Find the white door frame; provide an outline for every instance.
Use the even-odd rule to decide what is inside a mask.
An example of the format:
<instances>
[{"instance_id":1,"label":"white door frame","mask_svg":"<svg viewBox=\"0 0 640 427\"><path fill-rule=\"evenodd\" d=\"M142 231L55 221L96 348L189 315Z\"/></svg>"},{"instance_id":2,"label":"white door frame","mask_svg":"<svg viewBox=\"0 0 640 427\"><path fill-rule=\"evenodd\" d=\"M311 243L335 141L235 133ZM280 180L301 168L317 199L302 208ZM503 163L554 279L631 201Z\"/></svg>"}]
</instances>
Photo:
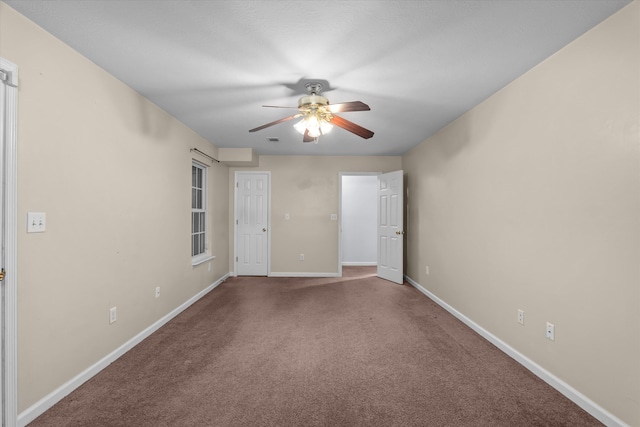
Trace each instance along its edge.
<instances>
[{"instance_id":1,"label":"white door frame","mask_svg":"<svg viewBox=\"0 0 640 427\"><path fill-rule=\"evenodd\" d=\"M382 172L339 172L338 214L338 242L339 246L338 255L338 277L342 277L343 240L342 229L342 194L343 190L342 185L344 176L379 176Z\"/></svg>"},{"instance_id":2,"label":"white door frame","mask_svg":"<svg viewBox=\"0 0 640 427\"><path fill-rule=\"evenodd\" d=\"M267 219L268 223L267 230L267 276L271 276L271 180L271 171L245 171L241 170L234 173L234 213L233 217L234 235L234 242L233 261L234 269L233 276L238 276L238 191L239 175L248 175L267 174L269 183L267 190Z\"/></svg>"},{"instance_id":3,"label":"white door frame","mask_svg":"<svg viewBox=\"0 0 640 427\"><path fill-rule=\"evenodd\" d=\"M17 128L18 66L0 57L0 69L6 73L6 81L0 82L2 94L0 100L3 105L0 114L0 131L1 149L5 156L0 156L2 163L1 167L4 177L4 192L3 233L5 252L4 266L6 273L4 280L0 286L2 290L0 299L2 306L0 322L4 344L0 356L3 371L0 395L1 404L0 411L0 422L2 426L13 427L17 426Z\"/></svg>"}]
</instances>

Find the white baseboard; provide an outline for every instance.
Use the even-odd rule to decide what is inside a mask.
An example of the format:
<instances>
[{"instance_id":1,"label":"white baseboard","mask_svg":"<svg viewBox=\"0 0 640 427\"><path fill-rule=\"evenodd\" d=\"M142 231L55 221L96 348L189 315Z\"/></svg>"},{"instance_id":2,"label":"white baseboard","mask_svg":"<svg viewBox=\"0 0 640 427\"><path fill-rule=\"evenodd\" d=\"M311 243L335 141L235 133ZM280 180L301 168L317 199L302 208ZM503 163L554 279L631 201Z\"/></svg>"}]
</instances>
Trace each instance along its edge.
<instances>
[{"instance_id":1,"label":"white baseboard","mask_svg":"<svg viewBox=\"0 0 640 427\"><path fill-rule=\"evenodd\" d=\"M226 280L230 276L228 273L215 282L145 329L118 348L49 394L34 404L18 415L17 423L18 427L23 427L27 425L81 385L90 379L153 333Z\"/></svg>"},{"instance_id":2,"label":"white baseboard","mask_svg":"<svg viewBox=\"0 0 640 427\"><path fill-rule=\"evenodd\" d=\"M271 272L268 277L316 277L320 278L329 277L340 277L338 273L325 273L317 272L319 273L311 272Z\"/></svg>"},{"instance_id":3,"label":"white baseboard","mask_svg":"<svg viewBox=\"0 0 640 427\"><path fill-rule=\"evenodd\" d=\"M342 262L342 265L345 266L377 266L377 262L373 261L375 262Z\"/></svg>"},{"instance_id":4,"label":"white baseboard","mask_svg":"<svg viewBox=\"0 0 640 427\"><path fill-rule=\"evenodd\" d=\"M500 339L483 328L479 325L420 285L409 277L405 276L407 282L468 326L476 332L533 373L548 384L561 393L608 427L628 427L628 425L572 387Z\"/></svg>"}]
</instances>

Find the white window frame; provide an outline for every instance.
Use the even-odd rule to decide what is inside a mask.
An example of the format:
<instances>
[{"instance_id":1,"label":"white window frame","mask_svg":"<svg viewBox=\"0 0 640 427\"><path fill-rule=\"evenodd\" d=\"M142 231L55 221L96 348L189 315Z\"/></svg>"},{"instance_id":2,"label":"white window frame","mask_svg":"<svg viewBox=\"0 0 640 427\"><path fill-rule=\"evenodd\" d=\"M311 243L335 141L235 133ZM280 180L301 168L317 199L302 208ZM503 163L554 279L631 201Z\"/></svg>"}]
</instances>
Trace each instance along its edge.
<instances>
[{"instance_id":1,"label":"white window frame","mask_svg":"<svg viewBox=\"0 0 640 427\"><path fill-rule=\"evenodd\" d=\"M209 253L209 246L208 241L209 233L207 227L208 219L207 203L208 199L207 194L207 166L195 160L192 160L191 215L190 244L191 258L192 266L196 266L213 258ZM201 183L195 182L193 176L194 167L202 171L202 178ZM198 200L196 196L197 192L201 192L200 203L199 207L194 201ZM194 240L198 234L198 249L194 250ZM196 214L198 218L196 221Z\"/></svg>"}]
</instances>

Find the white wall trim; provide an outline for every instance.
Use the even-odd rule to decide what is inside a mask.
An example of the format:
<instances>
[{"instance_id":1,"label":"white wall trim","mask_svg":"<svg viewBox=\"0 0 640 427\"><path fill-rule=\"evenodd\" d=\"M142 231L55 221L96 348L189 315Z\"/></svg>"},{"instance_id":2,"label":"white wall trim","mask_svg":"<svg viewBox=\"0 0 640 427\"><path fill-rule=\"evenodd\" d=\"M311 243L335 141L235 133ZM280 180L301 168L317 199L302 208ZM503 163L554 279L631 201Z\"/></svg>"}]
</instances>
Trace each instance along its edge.
<instances>
[{"instance_id":1,"label":"white wall trim","mask_svg":"<svg viewBox=\"0 0 640 427\"><path fill-rule=\"evenodd\" d=\"M377 262L342 262L342 266L377 266Z\"/></svg>"},{"instance_id":2,"label":"white wall trim","mask_svg":"<svg viewBox=\"0 0 640 427\"><path fill-rule=\"evenodd\" d=\"M4 121L4 145L4 149L5 187L4 196L6 204L4 219L5 225L4 241L5 249L5 259L4 265L6 272L4 283L4 298L2 310L4 318L4 348L3 385L2 397L4 401L4 410L0 416L0 424L10 427L16 427L18 406L17 395L17 288L18 284L17 275L17 153L18 75L18 66L0 57L0 68L8 73L7 80L8 84L4 86L5 99L0 102L5 102L4 117L0 119Z\"/></svg>"},{"instance_id":3,"label":"white wall trim","mask_svg":"<svg viewBox=\"0 0 640 427\"><path fill-rule=\"evenodd\" d=\"M200 265L208 261L215 259L216 257L212 255L206 255L205 253L205 256L200 258L192 259L192 267L195 267Z\"/></svg>"},{"instance_id":4,"label":"white wall trim","mask_svg":"<svg viewBox=\"0 0 640 427\"><path fill-rule=\"evenodd\" d=\"M164 325L226 280L231 275L228 273L163 317L145 329L115 350L46 396L18 415L18 427L24 427L77 388L97 374L120 357L159 329Z\"/></svg>"},{"instance_id":5,"label":"white wall trim","mask_svg":"<svg viewBox=\"0 0 640 427\"><path fill-rule=\"evenodd\" d=\"M340 273L333 273L311 272L271 272L268 277L317 277L321 278L326 277L341 277Z\"/></svg>"},{"instance_id":6,"label":"white wall trim","mask_svg":"<svg viewBox=\"0 0 640 427\"><path fill-rule=\"evenodd\" d=\"M405 280L418 290L464 323L469 327L498 348L576 404L607 426L612 427L628 427L628 425L621 420L557 377L509 345L439 298L406 275Z\"/></svg>"}]
</instances>

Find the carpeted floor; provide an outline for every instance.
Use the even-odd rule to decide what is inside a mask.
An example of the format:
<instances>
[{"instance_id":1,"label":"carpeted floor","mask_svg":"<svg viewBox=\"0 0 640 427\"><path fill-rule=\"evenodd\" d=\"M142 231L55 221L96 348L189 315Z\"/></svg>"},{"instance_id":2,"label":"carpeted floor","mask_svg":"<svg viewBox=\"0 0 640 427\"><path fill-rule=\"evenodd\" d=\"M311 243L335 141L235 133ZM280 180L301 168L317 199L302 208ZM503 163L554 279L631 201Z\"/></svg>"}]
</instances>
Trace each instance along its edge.
<instances>
[{"instance_id":1,"label":"carpeted floor","mask_svg":"<svg viewBox=\"0 0 640 427\"><path fill-rule=\"evenodd\" d=\"M30 426L451 426L594 426L600 423L413 288L394 284L375 277L375 268L345 266L343 278L231 278L35 420Z\"/></svg>"}]
</instances>

